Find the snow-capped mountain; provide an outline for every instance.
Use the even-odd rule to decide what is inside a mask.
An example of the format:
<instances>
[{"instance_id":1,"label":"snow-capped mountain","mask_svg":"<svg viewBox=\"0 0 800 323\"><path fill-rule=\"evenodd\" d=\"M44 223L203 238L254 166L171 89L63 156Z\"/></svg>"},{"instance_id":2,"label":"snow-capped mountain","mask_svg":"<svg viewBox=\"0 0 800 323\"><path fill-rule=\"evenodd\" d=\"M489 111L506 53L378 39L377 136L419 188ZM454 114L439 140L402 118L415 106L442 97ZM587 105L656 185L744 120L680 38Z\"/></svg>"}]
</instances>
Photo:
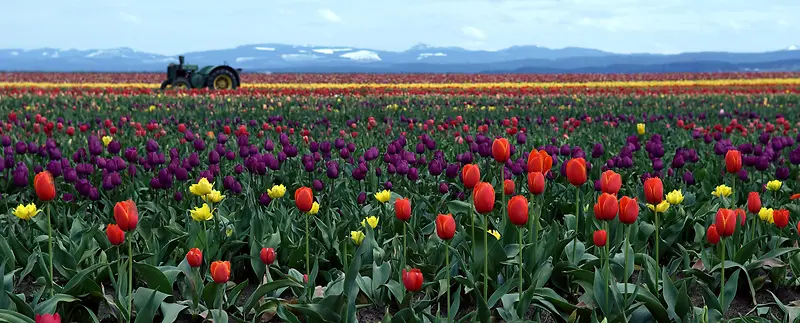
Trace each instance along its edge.
<instances>
[{"instance_id":1,"label":"snow-capped mountain","mask_svg":"<svg viewBox=\"0 0 800 323\"><path fill-rule=\"evenodd\" d=\"M702 52L670 55L646 54L618 54L592 49L573 47L554 49L536 46L515 46L495 51L479 50L469 50L458 47L441 47L419 44L401 52L342 46L306 46L267 43L238 46L234 48L183 53L188 64L209 65L229 64L248 72L464 72L515 72L559 73L568 72L668 71L682 70L706 72L725 70L764 70L799 69L800 53L796 45L778 51L755 53ZM177 57L139 51L129 48L120 48L80 50L51 48L29 49L0 49L0 70L23 71L164 71L168 63L177 62Z\"/></svg>"}]
</instances>

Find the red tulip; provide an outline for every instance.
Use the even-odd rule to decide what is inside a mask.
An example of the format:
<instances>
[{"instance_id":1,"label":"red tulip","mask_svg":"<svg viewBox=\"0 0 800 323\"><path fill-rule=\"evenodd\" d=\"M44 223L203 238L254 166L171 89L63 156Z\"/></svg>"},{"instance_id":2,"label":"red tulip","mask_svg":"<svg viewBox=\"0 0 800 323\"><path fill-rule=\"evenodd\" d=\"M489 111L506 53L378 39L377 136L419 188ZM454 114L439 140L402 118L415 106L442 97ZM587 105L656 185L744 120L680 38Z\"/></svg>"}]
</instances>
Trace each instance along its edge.
<instances>
[{"instance_id":1,"label":"red tulip","mask_svg":"<svg viewBox=\"0 0 800 323\"><path fill-rule=\"evenodd\" d=\"M544 150L537 151L535 148L530 153L528 157L527 164L527 170L529 173L533 172L537 172L545 174L551 169L553 161L551 156Z\"/></svg>"},{"instance_id":2,"label":"red tulip","mask_svg":"<svg viewBox=\"0 0 800 323\"><path fill-rule=\"evenodd\" d=\"M473 188L473 202L477 211L481 214L486 214L492 211L494 207L495 199L495 192L493 186L487 182L480 182Z\"/></svg>"},{"instance_id":3,"label":"red tulip","mask_svg":"<svg viewBox=\"0 0 800 323\"><path fill-rule=\"evenodd\" d=\"M586 162L584 158L572 158L567 162L566 169L566 173L568 181L574 186L579 186L584 184L587 179L587 175Z\"/></svg>"},{"instance_id":4,"label":"red tulip","mask_svg":"<svg viewBox=\"0 0 800 323\"><path fill-rule=\"evenodd\" d=\"M751 192L748 194L747 207L749 212L753 214L758 214L762 206L761 200L758 192Z\"/></svg>"},{"instance_id":5,"label":"red tulip","mask_svg":"<svg viewBox=\"0 0 800 323\"><path fill-rule=\"evenodd\" d=\"M645 198L648 203L653 205L657 205L663 201L663 184L660 178L656 177L652 177L647 179L644 183L644 188Z\"/></svg>"},{"instance_id":6,"label":"red tulip","mask_svg":"<svg viewBox=\"0 0 800 323\"><path fill-rule=\"evenodd\" d=\"M504 163L509 160L510 156L510 146L509 141L505 138L498 138L493 141L492 148L492 155L495 160L499 163Z\"/></svg>"},{"instance_id":7,"label":"red tulip","mask_svg":"<svg viewBox=\"0 0 800 323\"><path fill-rule=\"evenodd\" d=\"M301 212L305 213L311 210L314 201L313 192L310 187L303 187L300 188L295 191L295 202L296 206Z\"/></svg>"},{"instance_id":8,"label":"red tulip","mask_svg":"<svg viewBox=\"0 0 800 323\"><path fill-rule=\"evenodd\" d=\"M120 229L126 232L129 232L135 230L139 219L138 214L138 210L134 202L130 199L128 200L119 202L115 204L113 211L115 220L119 226Z\"/></svg>"},{"instance_id":9,"label":"red tulip","mask_svg":"<svg viewBox=\"0 0 800 323\"><path fill-rule=\"evenodd\" d=\"M203 258L202 252L200 249L196 248L191 248L188 252L186 256L187 261L191 268L196 268L200 266L201 266Z\"/></svg>"},{"instance_id":10,"label":"red tulip","mask_svg":"<svg viewBox=\"0 0 800 323\"><path fill-rule=\"evenodd\" d=\"M274 262L277 256L275 250L272 248L262 248L260 252L260 258L262 262L266 265L272 265Z\"/></svg>"},{"instance_id":11,"label":"red tulip","mask_svg":"<svg viewBox=\"0 0 800 323\"><path fill-rule=\"evenodd\" d=\"M601 187L601 191L605 193L613 194L617 194L621 188L622 182L621 175L617 173L612 170L607 170L601 174L600 181Z\"/></svg>"},{"instance_id":12,"label":"red tulip","mask_svg":"<svg viewBox=\"0 0 800 323\"><path fill-rule=\"evenodd\" d=\"M439 214L435 221L436 232L440 239L445 240L449 240L454 237L456 228L456 224L454 219L451 214Z\"/></svg>"},{"instance_id":13,"label":"red tulip","mask_svg":"<svg viewBox=\"0 0 800 323\"><path fill-rule=\"evenodd\" d=\"M529 172L527 178L528 188L529 192L535 195L539 195L543 193L545 189L545 178L541 172Z\"/></svg>"},{"instance_id":14,"label":"red tulip","mask_svg":"<svg viewBox=\"0 0 800 323\"><path fill-rule=\"evenodd\" d=\"M613 220L616 216L619 210L619 205L617 200L615 196L611 194L607 193L602 193L598 198L598 202L594 206L594 210L595 216L598 220L605 221L609 221Z\"/></svg>"},{"instance_id":15,"label":"red tulip","mask_svg":"<svg viewBox=\"0 0 800 323\"><path fill-rule=\"evenodd\" d=\"M720 241L720 237L718 233L717 234L717 229L715 224L711 224L708 229L706 233L706 235L707 241L713 245L715 245Z\"/></svg>"},{"instance_id":16,"label":"red tulip","mask_svg":"<svg viewBox=\"0 0 800 323\"><path fill-rule=\"evenodd\" d=\"M507 179L503 181L504 194L507 195L513 195L514 193L515 188L515 184L513 180Z\"/></svg>"},{"instance_id":17,"label":"red tulip","mask_svg":"<svg viewBox=\"0 0 800 323\"><path fill-rule=\"evenodd\" d=\"M420 291L423 283L424 278L420 270L416 268L413 268L408 271L406 269L402 269L402 277L403 283L406 289L411 292L415 292Z\"/></svg>"},{"instance_id":18,"label":"red tulip","mask_svg":"<svg viewBox=\"0 0 800 323\"><path fill-rule=\"evenodd\" d=\"M464 184L465 188L469 189L473 189L480 180L480 170L478 166L473 164L465 164L462 169L462 181Z\"/></svg>"},{"instance_id":19,"label":"red tulip","mask_svg":"<svg viewBox=\"0 0 800 323\"><path fill-rule=\"evenodd\" d=\"M726 169L728 173L737 173L742 167L742 158L741 153L737 150L728 150L725 157L725 163Z\"/></svg>"},{"instance_id":20,"label":"red tulip","mask_svg":"<svg viewBox=\"0 0 800 323\"><path fill-rule=\"evenodd\" d=\"M639 210L638 199L636 198L631 199L631 198L627 196L623 196L619 201L619 217L620 221L624 224L633 224L638 217Z\"/></svg>"},{"instance_id":21,"label":"red tulip","mask_svg":"<svg viewBox=\"0 0 800 323\"><path fill-rule=\"evenodd\" d=\"M47 171L42 171L35 176L33 183L35 192L38 198L43 201L50 201L54 199L56 194L53 177L51 173Z\"/></svg>"},{"instance_id":22,"label":"red tulip","mask_svg":"<svg viewBox=\"0 0 800 323\"><path fill-rule=\"evenodd\" d=\"M742 209L735 209L735 212L739 221L739 226L744 226L746 222L746 212Z\"/></svg>"},{"instance_id":23,"label":"red tulip","mask_svg":"<svg viewBox=\"0 0 800 323\"><path fill-rule=\"evenodd\" d=\"M717 234L721 237L725 237L732 236L735 230L736 226L736 215L733 210L724 208L720 208L717 212L715 218L715 222Z\"/></svg>"},{"instance_id":24,"label":"red tulip","mask_svg":"<svg viewBox=\"0 0 800 323\"><path fill-rule=\"evenodd\" d=\"M61 323L61 319L59 313L54 313L56 314L37 314L35 317L35 323Z\"/></svg>"},{"instance_id":25,"label":"red tulip","mask_svg":"<svg viewBox=\"0 0 800 323\"><path fill-rule=\"evenodd\" d=\"M596 230L593 235L593 241L595 246L599 247L603 247L606 245L607 239L607 232L604 230Z\"/></svg>"},{"instance_id":26,"label":"red tulip","mask_svg":"<svg viewBox=\"0 0 800 323\"><path fill-rule=\"evenodd\" d=\"M404 222L409 220L411 216L411 204L409 198L399 198L395 200L394 210L395 208L395 214L397 219Z\"/></svg>"},{"instance_id":27,"label":"red tulip","mask_svg":"<svg viewBox=\"0 0 800 323\"><path fill-rule=\"evenodd\" d=\"M124 242L125 238L125 232L119 228L119 226L115 224L109 224L106 229L106 234L109 241L112 245L120 246Z\"/></svg>"},{"instance_id":28,"label":"red tulip","mask_svg":"<svg viewBox=\"0 0 800 323\"><path fill-rule=\"evenodd\" d=\"M783 228L787 226L789 222L789 211L786 209L776 209L773 213L774 224L779 228Z\"/></svg>"},{"instance_id":29,"label":"red tulip","mask_svg":"<svg viewBox=\"0 0 800 323\"><path fill-rule=\"evenodd\" d=\"M229 261L213 261L210 266L210 272L213 279L215 283L220 284L224 284L229 281L231 270L231 266Z\"/></svg>"},{"instance_id":30,"label":"red tulip","mask_svg":"<svg viewBox=\"0 0 800 323\"><path fill-rule=\"evenodd\" d=\"M526 224L528 220L529 216L529 207L527 199L521 195L516 195L509 200L507 206L507 210L509 219L511 223L518 226L522 226Z\"/></svg>"}]
</instances>

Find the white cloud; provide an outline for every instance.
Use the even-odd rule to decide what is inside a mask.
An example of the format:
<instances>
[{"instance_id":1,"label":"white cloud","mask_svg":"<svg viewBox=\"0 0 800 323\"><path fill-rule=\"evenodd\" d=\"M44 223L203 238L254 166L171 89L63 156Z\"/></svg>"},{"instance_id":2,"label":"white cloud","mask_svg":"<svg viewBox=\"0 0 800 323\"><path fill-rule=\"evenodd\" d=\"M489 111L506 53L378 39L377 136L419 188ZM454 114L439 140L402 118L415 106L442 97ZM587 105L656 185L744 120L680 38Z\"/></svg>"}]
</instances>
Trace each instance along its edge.
<instances>
[{"instance_id":1,"label":"white cloud","mask_svg":"<svg viewBox=\"0 0 800 323\"><path fill-rule=\"evenodd\" d=\"M331 22L341 22L341 17L331 10L326 8L327 9L323 9L319 10L319 14L325 19Z\"/></svg>"},{"instance_id":2,"label":"white cloud","mask_svg":"<svg viewBox=\"0 0 800 323\"><path fill-rule=\"evenodd\" d=\"M127 23L134 24L138 25L142 23L141 18L135 15L129 13L123 12L122 11L119 15L120 20Z\"/></svg>"},{"instance_id":3,"label":"white cloud","mask_svg":"<svg viewBox=\"0 0 800 323\"><path fill-rule=\"evenodd\" d=\"M471 26L466 26L461 29L461 31L466 35L472 37L476 39L486 39L486 33L481 30L475 27Z\"/></svg>"}]
</instances>

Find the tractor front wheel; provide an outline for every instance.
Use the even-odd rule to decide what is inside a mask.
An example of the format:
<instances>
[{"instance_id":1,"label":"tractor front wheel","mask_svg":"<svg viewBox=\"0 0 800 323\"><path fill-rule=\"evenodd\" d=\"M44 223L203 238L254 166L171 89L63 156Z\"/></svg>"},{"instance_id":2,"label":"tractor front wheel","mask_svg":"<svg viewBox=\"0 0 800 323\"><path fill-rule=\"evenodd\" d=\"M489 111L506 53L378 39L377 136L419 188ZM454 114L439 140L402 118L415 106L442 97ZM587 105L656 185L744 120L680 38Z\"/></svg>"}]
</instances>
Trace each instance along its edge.
<instances>
[{"instance_id":1,"label":"tractor front wheel","mask_svg":"<svg viewBox=\"0 0 800 323\"><path fill-rule=\"evenodd\" d=\"M189 82L186 78L180 77L173 81L172 86L175 89L184 90L192 88Z\"/></svg>"},{"instance_id":2,"label":"tractor front wheel","mask_svg":"<svg viewBox=\"0 0 800 323\"><path fill-rule=\"evenodd\" d=\"M209 74L207 81L207 85L209 89L228 90L236 89L239 86L236 82L236 78L234 74L228 70L224 69L218 69Z\"/></svg>"}]
</instances>

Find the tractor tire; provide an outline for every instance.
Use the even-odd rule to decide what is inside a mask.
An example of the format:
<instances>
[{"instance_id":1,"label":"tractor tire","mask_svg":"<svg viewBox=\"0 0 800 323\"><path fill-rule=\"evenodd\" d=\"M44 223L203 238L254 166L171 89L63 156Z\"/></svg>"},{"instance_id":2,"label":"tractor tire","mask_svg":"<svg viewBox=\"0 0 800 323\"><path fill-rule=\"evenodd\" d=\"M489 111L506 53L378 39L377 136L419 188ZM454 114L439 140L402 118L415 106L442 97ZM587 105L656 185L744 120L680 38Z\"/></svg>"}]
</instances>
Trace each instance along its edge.
<instances>
[{"instance_id":1,"label":"tractor tire","mask_svg":"<svg viewBox=\"0 0 800 323\"><path fill-rule=\"evenodd\" d=\"M172 83L172 88L175 89L191 89L191 85L189 81L185 78L181 77L177 77Z\"/></svg>"},{"instance_id":2,"label":"tractor tire","mask_svg":"<svg viewBox=\"0 0 800 323\"><path fill-rule=\"evenodd\" d=\"M226 69L218 69L209 74L207 79L206 84L209 89L233 90L239 87L239 85L236 81L236 77L233 73Z\"/></svg>"},{"instance_id":3,"label":"tractor tire","mask_svg":"<svg viewBox=\"0 0 800 323\"><path fill-rule=\"evenodd\" d=\"M168 81L170 80L165 80L161 83L160 88L162 90L164 90L170 85L172 84Z\"/></svg>"}]
</instances>

